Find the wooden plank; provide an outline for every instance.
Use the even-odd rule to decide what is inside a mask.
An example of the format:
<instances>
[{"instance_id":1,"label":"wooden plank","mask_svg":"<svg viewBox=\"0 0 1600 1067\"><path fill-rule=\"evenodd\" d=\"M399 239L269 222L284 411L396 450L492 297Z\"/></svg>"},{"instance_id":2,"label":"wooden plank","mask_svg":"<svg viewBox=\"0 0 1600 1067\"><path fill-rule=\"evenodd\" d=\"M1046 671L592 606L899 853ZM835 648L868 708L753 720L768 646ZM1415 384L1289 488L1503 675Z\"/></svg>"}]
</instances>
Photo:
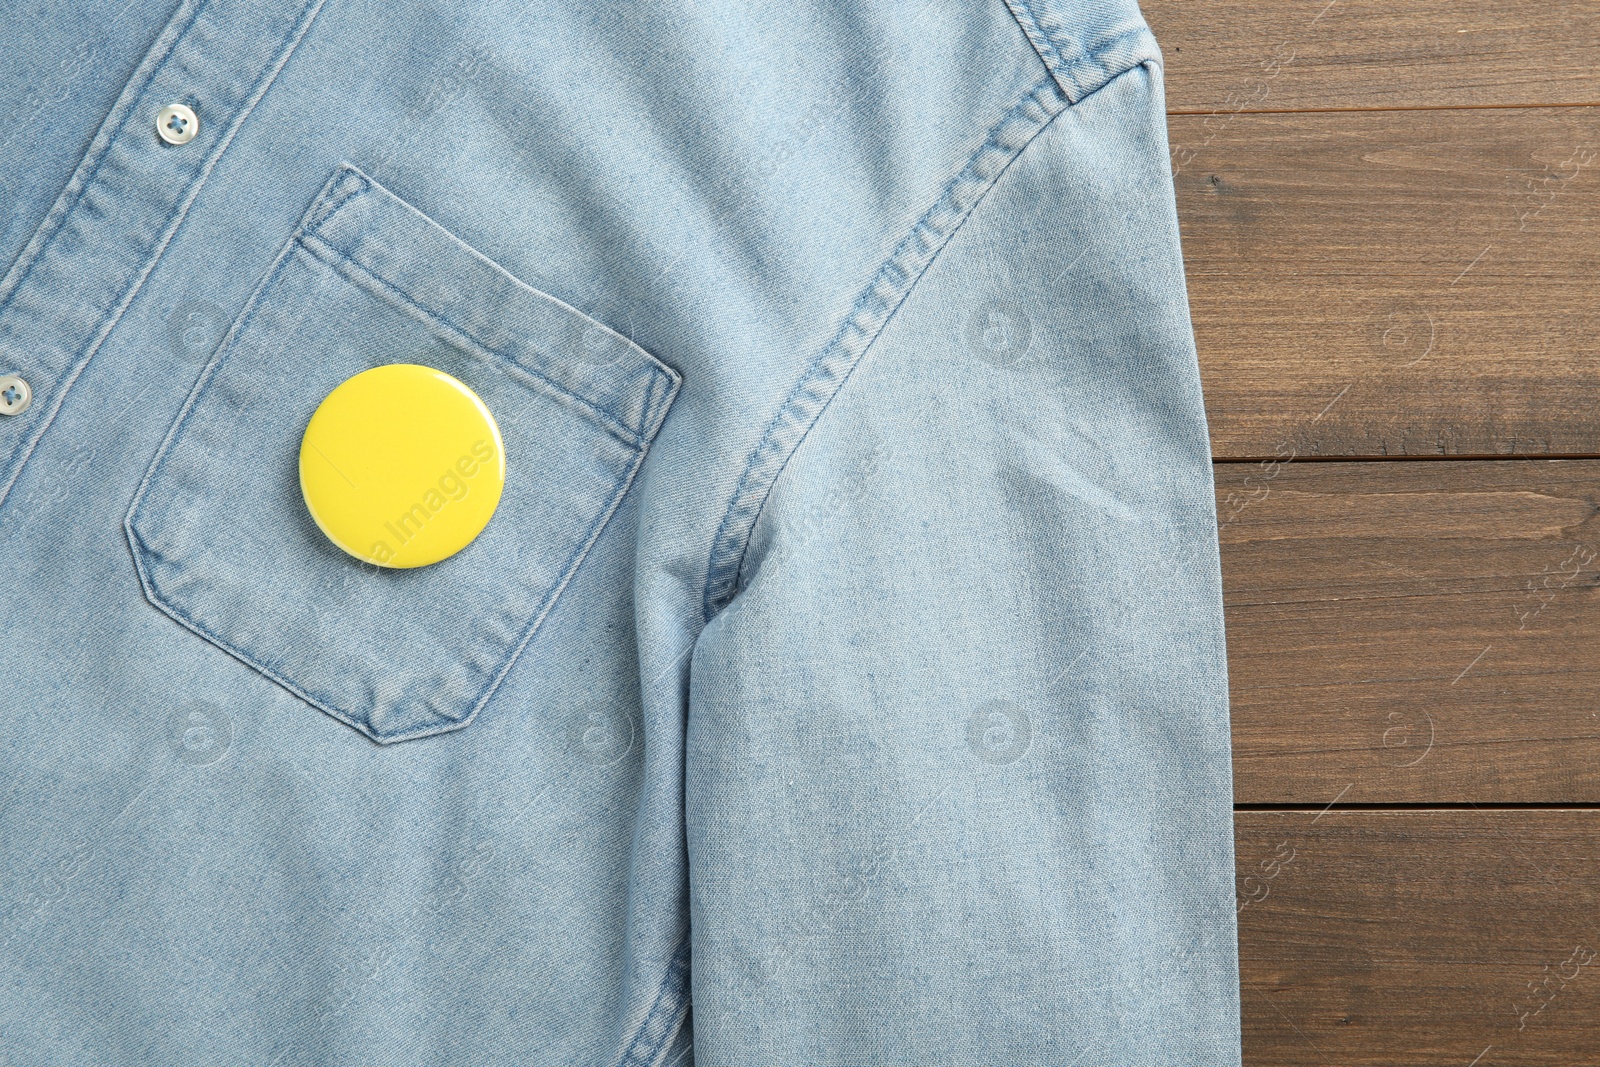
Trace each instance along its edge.
<instances>
[{"instance_id":1,"label":"wooden plank","mask_svg":"<svg viewBox=\"0 0 1600 1067\"><path fill-rule=\"evenodd\" d=\"M1600 464L1600 460L1219 464L1216 469L1233 716L1236 798L1240 803L1417 802L1600 802Z\"/></svg>"},{"instance_id":2,"label":"wooden plank","mask_svg":"<svg viewBox=\"0 0 1600 1067\"><path fill-rule=\"evenodd\" d=\"M1600 108L1237 116L1212 140L1207 167L1178 174L1177 195L1192 309L1215 452L1219 457L1425 455L1600 454L1600 422L1593 413L1600 390ZM1202 119L1173 119L1175 141L1205 139Z\"/></svg>"},{"instance_id":3,"label":"wooden plank","mask_svg":"<svg viewBox=\"0 0 1600 1067\"><path fill-rule=\"evenodd\" d=\"M1236 821L1244 1063L1264 1067L1434 1067L1563 1067L1600 1062L1600 866L1595 863L1600 811L1590 810L1240 813Z\"/></svg>"},{"instance_id":4,"label":"wooden plank","mask_svg":"<svg viewBox=\"0 0 1600 1067\"><path fill-rule=\"evenodd\" d=\"M1358 0L1145 0L1142 8L1163 49L1168 79L1168 103L1173 110L1230 113L1239 109L1371 108L1542 105L1600 102L1600 8L1585 0L1410 0L1399 3Z\"/></svg>"}]
</instances>

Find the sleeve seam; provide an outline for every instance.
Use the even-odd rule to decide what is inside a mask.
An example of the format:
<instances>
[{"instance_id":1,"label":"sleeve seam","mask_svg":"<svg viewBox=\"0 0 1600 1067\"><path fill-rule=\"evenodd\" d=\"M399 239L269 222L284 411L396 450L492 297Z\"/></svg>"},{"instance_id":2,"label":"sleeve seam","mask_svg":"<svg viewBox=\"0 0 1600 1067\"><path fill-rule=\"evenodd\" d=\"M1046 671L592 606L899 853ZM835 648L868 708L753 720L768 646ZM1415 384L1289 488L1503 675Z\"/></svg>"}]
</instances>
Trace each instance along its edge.
<instances>
[{"instance_id":1,"label":"sleeve seam","mask_svg":"<svg viewBox=\"0 0 1600 1067\"><path fill-rule=\"evenodd\" d=\"M987 138L873 276L835 335L791 389L747 461L712 543L701 614L706 623L733 598L752 532L778 476L864 354L951 237L1010 164L1068 103L1055 82L1047 78L1023 96L991 129Z\"/></svg>"}]
</instances>

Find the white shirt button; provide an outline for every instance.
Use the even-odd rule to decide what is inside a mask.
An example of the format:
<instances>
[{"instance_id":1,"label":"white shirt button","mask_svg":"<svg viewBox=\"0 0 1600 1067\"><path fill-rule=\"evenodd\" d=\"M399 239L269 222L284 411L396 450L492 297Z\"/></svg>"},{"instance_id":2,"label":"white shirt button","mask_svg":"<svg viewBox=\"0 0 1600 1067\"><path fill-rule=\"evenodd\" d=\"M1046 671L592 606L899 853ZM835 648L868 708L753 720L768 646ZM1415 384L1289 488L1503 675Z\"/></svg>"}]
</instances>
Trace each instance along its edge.
<instances>
[{"instance_id":1,"label":"white shirt button","mask_svg":"<svg viewBox=\"0 0 1600 1067\"><path fill-rule=\"evenodd\" d=\"M17 374L0 376L0 416L8 416L20 414L31 404L32 392L27 382Z\"/></svg>"},{"instance_id":2,"label":"white shirt button","mask_svg":"<svg viewBox=\"0 0 1600 1067\"><path fill-rule=\"evenodd\" d=\"M198 132L199 122L196 113L184 104L169 104L158 111L156 121L157 131L162 140L173 145L183 145L192 140Z\"/></svg>"}]
</instances>

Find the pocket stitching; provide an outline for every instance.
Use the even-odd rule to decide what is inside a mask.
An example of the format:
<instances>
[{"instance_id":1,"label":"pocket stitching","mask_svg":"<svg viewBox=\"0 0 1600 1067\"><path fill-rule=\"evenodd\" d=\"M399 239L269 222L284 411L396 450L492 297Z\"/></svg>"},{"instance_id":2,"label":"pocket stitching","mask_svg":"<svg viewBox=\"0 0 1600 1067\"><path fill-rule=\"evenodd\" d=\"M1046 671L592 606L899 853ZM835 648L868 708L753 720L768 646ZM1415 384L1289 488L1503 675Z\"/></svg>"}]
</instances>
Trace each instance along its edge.
<instances>
[{"instance_id":1,"label":"pocket stitching","mask_svg":"<svg viewBox=\"0 0 1600 1067\"><path fill-rule=\"evenodd\" d=\"M317 697L199 623L162 594L145 562L153 553L136 529L136 521L152 481L165 464L174 443L223 360L252 319L264 294L274 287L297 251L334 268L305 242L314 221L319 225L365 189L366 179L359 171L342 166L319 192L319 200L353 173L363 184L336 199L324 212L308 211L294 229L239 316L219 344L189 394L136 489L122 523L138 577L147 599L167 616L313 706L379 744L389 744L449 732L469 726L525 651L631 488L682 379L652 357L647 388L653 395L657 384L666 384L665 397L649 396L645 408L648 436L625 440L607 426L601 426L633 453L632 461L604 510L598 515L521 634L464 716L457 720L430 711L436 722L384 735L329 700ZM491 357L493 365L503 373L517 371L580 405L582 410L627 432L620 423L555 383L529 372L466 335L462 337ZM393 297L346 278L376 300L393 302L403 296L397 288ZM439 326L460 333L405 297L404 304ZM370 274L319 239L311 237L341 261Z\"/></svg>"},{"instance_id":2,"label":"pocket stitching","mask_svg":"<svg viewBox=\"0 0 1600 1067\"><path fill-rule=\"evenodd\" d=\"M319 193L311 208L299 222L292 234L294 240L306 233L311 233L327 224L335 215L354 199L371 191L372 183L365 174L346 164L340 164ZM330 195L339 184L352 181L352 187L336 196ZM318 210L315 204L325 198L327 202Z\"/></svg>"},{"instance_id":3,"label":"pocket stitching","mask_svg":"<svg viewBox=\"0 0 1600 1067\"><path fill-rule=\"evenodd\" d=\"M346 181L355 187L313 216L310 212L294 235L309 251L312 243L381 284L393 288L403 301L421 314L435 318L486 351L525 374L535 375L574 401L615 422L643 443L653 439L681 382L681 373L638 345L634 341L547 292L535 288L390 189L383 186L348 161L342 161L320 195L327 196L335 186ZM453 323L404 290L382 272L371 267L322 235L343 209L365 195L393 202L418 221L436 231L458 252L469 257L506 279L514 286L559 308L563 313L601 327L621 340L627 361L648 374L643 405L634 428L621 416L610 415L606 408L550 378Z\"/></svg>"},{"instance_id":4,"label":"pocket stitching","mask_svg":"<svg viewBox=\"0 0 1600 1067\"><path fill-rule=\"evenodd\" d=\"M165 614L308 703L378 743L387 744L449 732L471 725L529 644L595 544L635 480L647 450L635 447L633 461L606 508L591 525L587 535L564 566L560 579L549 590L518 641L462 718L454 719L434 714L435 722L396 733L381 734L328 699L314 695L199 623L175 604L166 599L143 563L150 550L133 526L133 516L143 495L143 488L123 524L130 540L136 569L147 598Z\"/></svg>"},{"instance_id":5,"label":"pocket stitching","mask_svg":"<svg viewBox=\"0 0 1600 1067\"><path fill-rule=\"evenodd\" d=\"M565 403L578 406L583 413L627 447L641 446L642 438L622 422L570 390L488 346L447 319L423 306L394 284L363 266L313 234L308 233L296 238L296 242L306 254L333 269L348 281L378 299L396 305L427 323L439 327L454 339L465 343L482 356L486 357L504 373L536 383ZM660 377L660 371L651 367L652 379ZM655 413L647 406L645 413L647 418Z\"/></svg>"}]
</instances>

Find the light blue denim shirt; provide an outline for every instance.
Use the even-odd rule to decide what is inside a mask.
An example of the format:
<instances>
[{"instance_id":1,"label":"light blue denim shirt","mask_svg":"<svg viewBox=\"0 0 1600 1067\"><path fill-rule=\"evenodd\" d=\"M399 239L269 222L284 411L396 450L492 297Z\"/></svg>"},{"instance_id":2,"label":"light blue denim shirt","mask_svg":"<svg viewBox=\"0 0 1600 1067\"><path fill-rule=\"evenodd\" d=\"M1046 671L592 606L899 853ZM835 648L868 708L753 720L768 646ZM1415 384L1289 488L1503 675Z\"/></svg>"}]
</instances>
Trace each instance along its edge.
<instances>
[{"instance_id":1,"label":"light blue denim shirt","mask_svg":"<svg viewBox=\"0 0 1600 1067\"><path fill-rule=\"evenodd\" d=\"M1227 686L1210 459L1170 182L1160 53L1133 0L938 0L396 3L390 0L40 0L0 13L0 575L0 1064L519 1064L735 1067L1237 1065L1239 1054ZM416 570L372 567L334 548L306 511L294 465L310 413L344 379L388 363L425 363L466 382L500 422L508 476L494 519L463 552ZM159 137L156 116L172 104L193 114Z\"/></svg>"}]
</instances>

